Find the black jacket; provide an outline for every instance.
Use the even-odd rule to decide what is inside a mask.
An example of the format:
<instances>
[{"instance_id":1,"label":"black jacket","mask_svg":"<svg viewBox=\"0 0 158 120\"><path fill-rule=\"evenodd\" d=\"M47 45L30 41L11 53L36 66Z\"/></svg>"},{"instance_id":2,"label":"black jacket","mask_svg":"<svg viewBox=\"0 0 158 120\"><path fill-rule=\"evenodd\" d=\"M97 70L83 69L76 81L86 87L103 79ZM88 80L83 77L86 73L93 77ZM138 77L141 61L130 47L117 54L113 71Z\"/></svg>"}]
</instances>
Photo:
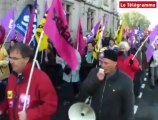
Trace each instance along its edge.
<instances>
[{"instance_id":1,"label":"black jacket","mask_svg":"<svg viewBox=\"0 0 158 120\"><path fill-rule=\"evenodd\" d=\"M96 69L92 69L87 78L84 82L79 96L81 101L85 101L85 100L88 96L92 96L92 101L91 105L94 110L96 114L97 120L133 120L133 113L134 101L133 84L132 80L124 73L121 70L117 69L117 71L112 75L108 77L106 77L104 81L99 81L96 75L99 69L100 68L94 68Z\"/></svg>"},{"instance_id":2,"label":"black jacket","mask_svg":"<svg viewBox=\"0 0 158 120\"><path fill-rule=\"evenodd\" d=\"M81 64L80 73L80 77L81 81L84 81L88 75L90 71L91 71L94 67L95 69L98 64L98 59L97 61L94 57L93 60L93 62L92 63L88 63L86 60L86 57L82 57L82 58L81 62L82 60Z\"/></svg>"}]
</instances>

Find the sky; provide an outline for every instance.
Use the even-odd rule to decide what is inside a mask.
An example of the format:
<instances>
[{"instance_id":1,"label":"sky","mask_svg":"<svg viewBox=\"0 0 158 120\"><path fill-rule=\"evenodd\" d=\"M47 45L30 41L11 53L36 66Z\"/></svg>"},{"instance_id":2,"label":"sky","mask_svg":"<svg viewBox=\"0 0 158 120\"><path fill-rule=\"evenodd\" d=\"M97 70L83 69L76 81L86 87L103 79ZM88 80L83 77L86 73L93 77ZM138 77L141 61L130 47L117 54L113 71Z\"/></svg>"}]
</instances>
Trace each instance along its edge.
<instances>
[{"instance_id":1,"label":"sky","mask_svg":"<svg viewBox=\"0 0 158 120\"><path fill-rule=\"evenodd\" d=\"M141 14L145 15L150 22L151 24L149 27L149 29L153 29L155 25L158 25L158 0L152 0L153 1L157 1L157 8L145 8L147 9L141 8L119 8L119 1L124 1L122 0L117 0L118 2L117 6L118 4L118 11L120 14L132 11L136 11L141 13ZM144 0L131 0L134 1L146 1ZM130 0L125 0L128 1L132 1ZM147 0L149 1L151 0L149 0Z\"/></svg>"}]
</instances>

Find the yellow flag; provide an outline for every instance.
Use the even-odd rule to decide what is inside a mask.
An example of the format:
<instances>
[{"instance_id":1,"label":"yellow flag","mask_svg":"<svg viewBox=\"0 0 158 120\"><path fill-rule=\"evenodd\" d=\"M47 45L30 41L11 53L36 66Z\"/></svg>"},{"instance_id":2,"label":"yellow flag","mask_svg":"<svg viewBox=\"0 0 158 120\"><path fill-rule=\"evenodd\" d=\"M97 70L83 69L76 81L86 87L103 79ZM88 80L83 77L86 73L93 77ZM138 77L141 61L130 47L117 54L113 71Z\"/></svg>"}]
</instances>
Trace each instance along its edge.
<instances>
[{"instance_id":1,"label":"yellow flag","mask_svg":"<svg viewBox=\"0 0 158 120\"><path fill-rule=\"evenodd\" d=\"M121 24L118 29L116 33L115 38L116 42L115 42L117 46L122 40L123 38L123 25Z\"/></svg>"},{"instance_id":2,"label":"yellow flag","mask_svg":"<svg viewBox=\"0 0 158 120\"><path fill-rule=\"evenodd\" d=\"M3 47L4 48L0 48L0 80L2 80L8 78L10 74L9 66L7 61L6 58L8 55L8 54L5 48Z\"/></svg>"},{"instance_id":3,"label":"yellow flag","mask_svg":"<svg viewBox=\"0 0 158 120\"><path fill-rule=\"evenodd\" d=\"M121 24L118 29L115 35L115 38L116 42L115 42L117 46L123 39L123 33L124 35L123 31L125 24L125 20L123 19Z\"/></svg>"},{"instance_id":4,"label":"yellow flag","mask_svg":"<svg viewBox=\"0 0 158 120\"><path fill-rule=\"evenodd\" d=\"M101 48L102 34L101 36L102 32L102 27L100 25L100 29L99 27L98 31L96 35L96 39L95 52L99 52Z\"/></svg>"},{"instance_id":5,"label":"yellow flag","mask_svg":"<svg viewBox=\"0 0 158 120\"><path fill-rule=\"evenodd\" d=\"M40 23L37 29L36 30L36 31L35 37L38 44L40 37L41 33L43 30L44 25L46 21L46 16L47 18L48 13L45 13L45 14ZM41 44L39 50L40 51L42 51L46 49L47 47L48 49L48 36L44 33Z\"/></svg>"}]
</instances>

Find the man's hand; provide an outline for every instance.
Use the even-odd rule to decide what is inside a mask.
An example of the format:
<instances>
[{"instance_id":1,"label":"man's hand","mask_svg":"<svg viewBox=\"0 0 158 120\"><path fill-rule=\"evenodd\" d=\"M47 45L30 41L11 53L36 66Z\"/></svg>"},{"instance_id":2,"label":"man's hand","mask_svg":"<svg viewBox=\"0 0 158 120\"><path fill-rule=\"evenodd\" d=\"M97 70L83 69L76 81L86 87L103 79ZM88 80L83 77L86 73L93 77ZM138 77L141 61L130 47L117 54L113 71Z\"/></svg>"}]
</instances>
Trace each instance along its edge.
<instances>
[{"instance_id":1,"label":"man's hand","mask_svg":"<svg viewBox=\"0 0 158 120\"><path fill-rule=\"evenodd\" d=\"M27 120L27 116L26 111L20 111L19 113L18 111L19 120Z\"/></svg>"},{"instance_id":2,"label":"man's hand","mask_svg":"<svg viewBox=\"0 0 158 120\"><path fill-rule=\"evenodd\" d=\"M45 58L45 62L48 62L48 58L46 56Z\"/></svg>"},{"instance_id":3,"label":"man's hand","mask_svg":"<svg viewBox=\"0 0 158 120\"><path fill-rule=\"evenodd\" d=\"M103 80L104 80L105 75L104 71L105 70L100 68L97 74L97 78L102 81Z\"/></svg>"},{"instance_id":4,"label":"man's hand","mask_svg":"<svg viewBox=\"0 0 158 120\"><path fill-rule=\"evenodd\" d=\"M131 58L129 62L130 64L131 66L134 62Z\"/></svg>"}]
</instances>

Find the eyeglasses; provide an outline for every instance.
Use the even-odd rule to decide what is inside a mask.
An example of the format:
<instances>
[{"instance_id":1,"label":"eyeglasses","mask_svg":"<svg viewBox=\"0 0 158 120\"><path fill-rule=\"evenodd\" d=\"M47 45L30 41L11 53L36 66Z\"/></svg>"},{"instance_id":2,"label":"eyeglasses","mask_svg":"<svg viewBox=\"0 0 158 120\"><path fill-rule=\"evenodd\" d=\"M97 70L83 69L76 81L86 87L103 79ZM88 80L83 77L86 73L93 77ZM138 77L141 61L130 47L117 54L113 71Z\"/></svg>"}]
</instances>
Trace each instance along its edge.
<instances>
[{"instance_id":1,"label":"eyeglasses","mask_svg":"<svg viewBox=\"0 0 158 120\"><path fill-rule=\"evenodd\" d=\"M9 60L13 60L16 61L24 58L11 57L9 57Z\"/></svg>"}]
</instances>

